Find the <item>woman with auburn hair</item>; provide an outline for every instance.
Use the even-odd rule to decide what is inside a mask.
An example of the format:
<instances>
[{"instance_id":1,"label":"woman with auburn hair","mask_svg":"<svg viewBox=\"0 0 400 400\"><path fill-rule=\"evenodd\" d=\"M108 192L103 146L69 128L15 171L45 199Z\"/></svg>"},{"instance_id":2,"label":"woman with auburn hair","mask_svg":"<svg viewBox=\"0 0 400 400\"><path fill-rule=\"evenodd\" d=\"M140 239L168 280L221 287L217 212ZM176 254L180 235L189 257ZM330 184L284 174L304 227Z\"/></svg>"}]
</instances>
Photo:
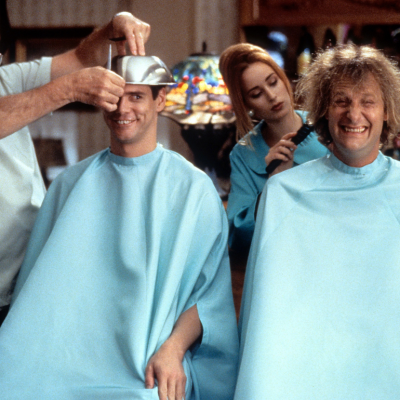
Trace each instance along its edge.
<instances>
[{"instance_id":1,"label":"woman with auburn hair","mask_svg":"<svg viewBox=\"0 0 400 400\"><path fill-rule=\"evenodd\" d=\"M314 131L309 134L297 147L291 140L305 123L306 113L295 111L292 88L288 79L283 70L279 67L266 50L247 43L230 46L221 54L219 67L225 83L228 88L236 118L238 142L231 152L231 190L229 196L227 209L229 224L229 244L231 249L246 254L250 246L255 224L255 215L259 196L268 178L266 168L273 160L281 160L281 164L271 174L275 174L310 160L324 156L328 152L327 148L320 144ZM253 120L260 121L255 126Z\"/></svg>"}]
</instances>

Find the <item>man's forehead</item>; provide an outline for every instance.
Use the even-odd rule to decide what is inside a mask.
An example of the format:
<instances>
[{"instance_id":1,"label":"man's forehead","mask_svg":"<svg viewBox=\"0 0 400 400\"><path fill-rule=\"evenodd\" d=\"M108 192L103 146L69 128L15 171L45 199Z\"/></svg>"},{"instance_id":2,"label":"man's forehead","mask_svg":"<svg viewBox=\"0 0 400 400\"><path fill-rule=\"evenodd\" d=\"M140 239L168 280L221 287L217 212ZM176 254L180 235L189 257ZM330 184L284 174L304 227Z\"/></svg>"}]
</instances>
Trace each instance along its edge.
<instances>
[{"instance_id":1,"label":"man's forehead","mask_svg":"<svg viewBox=\"0 0 400 400\"><path fill-rule=\"evenodd\" d=\"M361 79L357 81L354 80L349 77L344 77L337 82L334 86L331 92L332 96L341 95L361 94L362 95L371 95L378 96L382 94L380 86L374 76L370 73Z\"/></svg>"},{"instance_id":2,"label":"man's forehead","mask_svg":"<svg viewBox=\"0 0 400 400\"><path fill-rule=\"evenodd\" d=\"M151 94L151 89L149 85L144 85L130 84L126 84L124 90L124 92L125 94L132 93Z\"/></svg>"}]
</instances>

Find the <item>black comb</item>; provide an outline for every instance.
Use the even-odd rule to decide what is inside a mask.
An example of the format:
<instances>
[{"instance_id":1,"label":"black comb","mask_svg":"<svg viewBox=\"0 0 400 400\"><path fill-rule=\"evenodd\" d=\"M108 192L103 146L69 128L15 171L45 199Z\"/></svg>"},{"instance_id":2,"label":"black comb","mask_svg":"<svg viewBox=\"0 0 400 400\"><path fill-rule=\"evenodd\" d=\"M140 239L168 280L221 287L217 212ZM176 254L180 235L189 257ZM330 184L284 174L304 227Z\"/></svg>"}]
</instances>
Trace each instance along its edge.
<instances>
[{"instance_id":1,"label":"black comb","mask_svg":"<svg viewBox=\"0 0 400 400\"><path fill-rule=\"evenodd\" d=\"M315 128L311 125L307 124L303 124L301 128L297 131L297 133L291 140L295 145L299 145L314 129ZM267 175L269 176L282 162L282 160L276 159L274 159L274 160L270 162L266 168Z\"/></svg>"}]
</instances>

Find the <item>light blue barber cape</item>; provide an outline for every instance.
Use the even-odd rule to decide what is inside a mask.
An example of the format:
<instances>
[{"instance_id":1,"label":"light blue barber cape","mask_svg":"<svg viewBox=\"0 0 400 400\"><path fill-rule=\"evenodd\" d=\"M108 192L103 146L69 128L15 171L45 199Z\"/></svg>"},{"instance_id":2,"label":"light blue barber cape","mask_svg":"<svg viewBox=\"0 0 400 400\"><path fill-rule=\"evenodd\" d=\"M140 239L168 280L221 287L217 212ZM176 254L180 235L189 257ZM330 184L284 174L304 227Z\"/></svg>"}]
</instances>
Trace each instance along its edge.
<instances>
[{"instance_id":1,"label":"light blue barber cape","mask_svg":"<svg viewBox=\"0 0 400 400\"><path fill-rule=\"evenodd\" d=\"M246 276L240 320L241 359L235 400L263 399L268 400L399 400L400 393L400 163L380 154L373 163L362 168L350 168L332 155L302 165L271 177L262 194Z\"/></svg>"},{"instance_id":2,"label":"light blue barber cape","mask_svg":"<svg viewBox=\"0 0 400 400\"><path fill-rule=\"evenodd\" d=\"M145 390L144 375L147 362L169 336L178 317L191 306L196 304L203 328L202 342L186 353L184 367L188 378L187 393L190 399L232 399L237 369L238 341L227 251L227 222L221 202L209 178L177 154L158 146L153 152L137 158L118 157L106 150L70 168L52 184L37 218L17 284L10 312L0 331L0 399L5 400L90 400L94 399L121 400L158 399L157 388Z\"/></svg>"},{"instance_id":3,"label":"light blue barber cape","mask_svg":"<svg viewBox=\"0 0 400 400\"><path fill-rule=\"evenodd\" d=\"M240 141L235 146L230 154L231 170L231 186L227 208L227 212L230 232L229 237L229 244L231 249L247 253L250 247L251 242L255 226L255 220L254 215L258 197L262 191L267 180L265 157L269 153L270 149L262 135L262 129L266 122L262 121L249 133ZM314 159L322 157L329 153L328 149L318 141L317 134L313 131L300 143L294 153L293 167ZM295 111L306 123L307 112ZM247 140L252 144L245 144Z\"/></svg>"}]
</instances>

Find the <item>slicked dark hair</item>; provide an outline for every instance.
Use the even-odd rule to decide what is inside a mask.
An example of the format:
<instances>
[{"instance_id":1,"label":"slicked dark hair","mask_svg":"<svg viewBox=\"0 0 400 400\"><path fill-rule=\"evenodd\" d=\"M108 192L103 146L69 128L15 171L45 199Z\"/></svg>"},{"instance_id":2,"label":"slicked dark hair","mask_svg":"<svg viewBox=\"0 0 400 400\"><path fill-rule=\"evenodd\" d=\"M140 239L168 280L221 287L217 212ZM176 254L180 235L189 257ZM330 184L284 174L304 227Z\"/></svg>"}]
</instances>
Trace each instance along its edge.
<instances>
[{"instance_id":1,"label":"slicked dark hair","mask_svg":"<svg viewBox=\"0 0 400 400\"><path fill-rule=\"evenodd\" d=\"M150 86L151 92L152 90L152 96L154 101L156 99L161 89L167 87L165 86L159 86L153 85L155 86Z\"/></svg>"}]
</instances>

